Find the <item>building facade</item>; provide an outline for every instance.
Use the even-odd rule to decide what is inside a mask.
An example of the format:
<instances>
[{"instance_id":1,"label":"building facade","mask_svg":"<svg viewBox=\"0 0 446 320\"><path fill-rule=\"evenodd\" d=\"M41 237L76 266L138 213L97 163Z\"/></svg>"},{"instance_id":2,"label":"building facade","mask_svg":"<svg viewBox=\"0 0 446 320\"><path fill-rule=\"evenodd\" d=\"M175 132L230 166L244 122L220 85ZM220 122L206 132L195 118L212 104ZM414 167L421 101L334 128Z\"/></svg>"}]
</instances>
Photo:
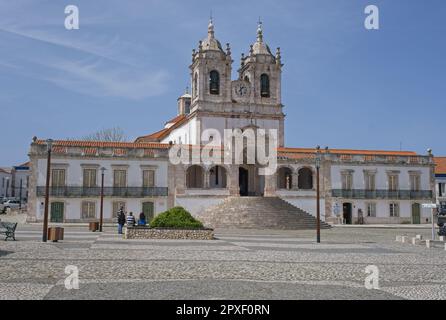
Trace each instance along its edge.
<instances>
[{"instance_id":1,"label":"building facade","mask_svg":"<svg viewBox=\"0 0 446 320\"><path fill-rule=\"evenodd\" d=\"M237 79L232 80L232 53L228 43L225 50L215 36L214 24L210 21L207 35L192 52L191 73L191 93L187 92L178 99L178 115L166 123L162 130L139 137L134 142L120 143L77 141L56 141L52 150L50 197L51 201L51 222L91 221L98 218L102 182L101 178L104 171L104 218L112 221L119 207L123 206L127 212L145 212L149 217L177 205L183 206L199 218L203 211L231 197L278 197L314 215L316 211L316 158L320 159L321 214L325 221L335 223L429 223L430 211L422 208L420 204L434 201L435 178L434 173L435 164L432 153L421 155L408 151L395 151L285 148L284 129L285 117L281 100L281 72L283 67L280 48L273 54L263 38L262 25L258 25L256 41L250 45L247 55L242 54ZM189 163L172 163L170 156L172 150L178 146L201 151L217 137L224 137L226 129L262 134L263 130L274 130L277 134L277 169L271 174L261 174L263 168L257 159L253 162L245 161L246 144L239 150L230 148L231 156L242 152L243 163L208 163L201 161ZM31 145L30 154L31 173L29 194L30 200L29 221L42 220L45 191L46 161L47 154L45 142L36 138Z\"/></svg>"}]
</instances>

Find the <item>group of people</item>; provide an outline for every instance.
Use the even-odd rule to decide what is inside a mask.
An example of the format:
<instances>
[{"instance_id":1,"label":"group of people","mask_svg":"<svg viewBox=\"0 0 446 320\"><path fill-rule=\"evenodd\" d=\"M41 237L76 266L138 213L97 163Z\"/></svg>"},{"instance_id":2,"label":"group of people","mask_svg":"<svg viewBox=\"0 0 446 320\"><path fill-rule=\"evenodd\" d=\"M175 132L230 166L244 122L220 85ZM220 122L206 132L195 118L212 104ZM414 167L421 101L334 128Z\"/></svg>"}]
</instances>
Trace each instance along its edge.
<instances>
[{"instance_id":1,"label":"group of people","mask_svg":"<svg viewBox=\"0 0 446 320\"><path fill-rule=\"evenodd\" d=\"M118 234L122 234L124 232L122 232L124 225L131 226L135 226L136 224L136 220L132 212L131 212L126 216L125 212L123 207L121 207L117 214L118 222ZM145 226L146 224L146 218L144 212L141 212L137 223L138 225Z\"/></svg>"}]
</instances>

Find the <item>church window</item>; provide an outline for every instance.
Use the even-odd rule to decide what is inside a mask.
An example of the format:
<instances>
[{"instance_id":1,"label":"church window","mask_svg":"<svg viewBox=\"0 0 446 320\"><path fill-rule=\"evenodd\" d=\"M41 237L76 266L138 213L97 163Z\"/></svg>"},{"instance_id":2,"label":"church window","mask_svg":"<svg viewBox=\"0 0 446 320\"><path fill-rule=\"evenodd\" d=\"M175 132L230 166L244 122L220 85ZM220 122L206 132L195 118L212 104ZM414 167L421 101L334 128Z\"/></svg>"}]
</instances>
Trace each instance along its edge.
<instances>
[{"instance_id":1,"label":"church window","mask_svg":"<svg viewBox=\"0 0 446 320\"><path fill-rule=\"evenodd\" d=\"M270 91L269 76L266 74L262 74L260 78L261 86L261 97L270 97Z\"/></svg>"},{"instance_id":2,"label":"church window","mask_svg":"<svg viewBox=\"0 0 446 320\"><path fill-rule=\"evenodd\" d=\"M199 74L195 73L193 81L193 89L192 87L193 92L192 94L194 98L198 95L198 75Z\"/></svg>"},{"instance_id":3,"label":"church window","mask_svg":"<svg viewBox=\"0 0 446 320\"><path fill-rule=\"evenodd\" d=\"M220 92L219 91L220 82L219 75L218 71L214 70L210 72L209 85L210 83L210 94L217 95L219 95Z\"/></svg>"}]
</instances>

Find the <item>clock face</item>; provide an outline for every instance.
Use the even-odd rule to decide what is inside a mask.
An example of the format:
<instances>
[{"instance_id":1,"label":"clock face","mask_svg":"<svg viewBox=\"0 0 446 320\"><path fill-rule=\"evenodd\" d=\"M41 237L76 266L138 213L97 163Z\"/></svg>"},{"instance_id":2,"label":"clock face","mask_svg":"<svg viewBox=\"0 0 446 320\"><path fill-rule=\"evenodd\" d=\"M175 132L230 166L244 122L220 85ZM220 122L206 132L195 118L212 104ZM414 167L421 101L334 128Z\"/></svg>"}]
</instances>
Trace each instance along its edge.
<instances>
[{"instance_id":1,"label":"clock face","mask_svg":"<svg viewBox=\"0 0 446 320\"><path fill-rule=\"evenodd\" d=\"M250 84L243 81L235 84L233 88L234 94L238 97L245 97L249 96L250 92L250 87L249 85Z\"/></svg>"}]
</instances>

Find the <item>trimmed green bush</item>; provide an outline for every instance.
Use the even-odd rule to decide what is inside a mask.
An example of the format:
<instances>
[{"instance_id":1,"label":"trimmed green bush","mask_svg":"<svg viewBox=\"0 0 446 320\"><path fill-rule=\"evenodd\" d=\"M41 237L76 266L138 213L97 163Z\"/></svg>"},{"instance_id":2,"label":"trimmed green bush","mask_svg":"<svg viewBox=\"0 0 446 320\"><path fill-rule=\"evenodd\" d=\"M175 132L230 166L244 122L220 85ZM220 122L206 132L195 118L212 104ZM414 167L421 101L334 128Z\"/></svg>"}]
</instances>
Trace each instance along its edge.
<instances>
[{"instance_id":1,"label":"trimmed green bush","mask_svg":"<svg viewBox=\"0 0 446 320\"><path fill-rule=\"evenodd\" d=\"M182 207L174 207L158 215L153 219L151 221L149 225L153 228L166 228L183 229L181 228L190 229L198 229L203 228L202 223L194 218L191 214Z\"/></svg>"}]
</instances>

